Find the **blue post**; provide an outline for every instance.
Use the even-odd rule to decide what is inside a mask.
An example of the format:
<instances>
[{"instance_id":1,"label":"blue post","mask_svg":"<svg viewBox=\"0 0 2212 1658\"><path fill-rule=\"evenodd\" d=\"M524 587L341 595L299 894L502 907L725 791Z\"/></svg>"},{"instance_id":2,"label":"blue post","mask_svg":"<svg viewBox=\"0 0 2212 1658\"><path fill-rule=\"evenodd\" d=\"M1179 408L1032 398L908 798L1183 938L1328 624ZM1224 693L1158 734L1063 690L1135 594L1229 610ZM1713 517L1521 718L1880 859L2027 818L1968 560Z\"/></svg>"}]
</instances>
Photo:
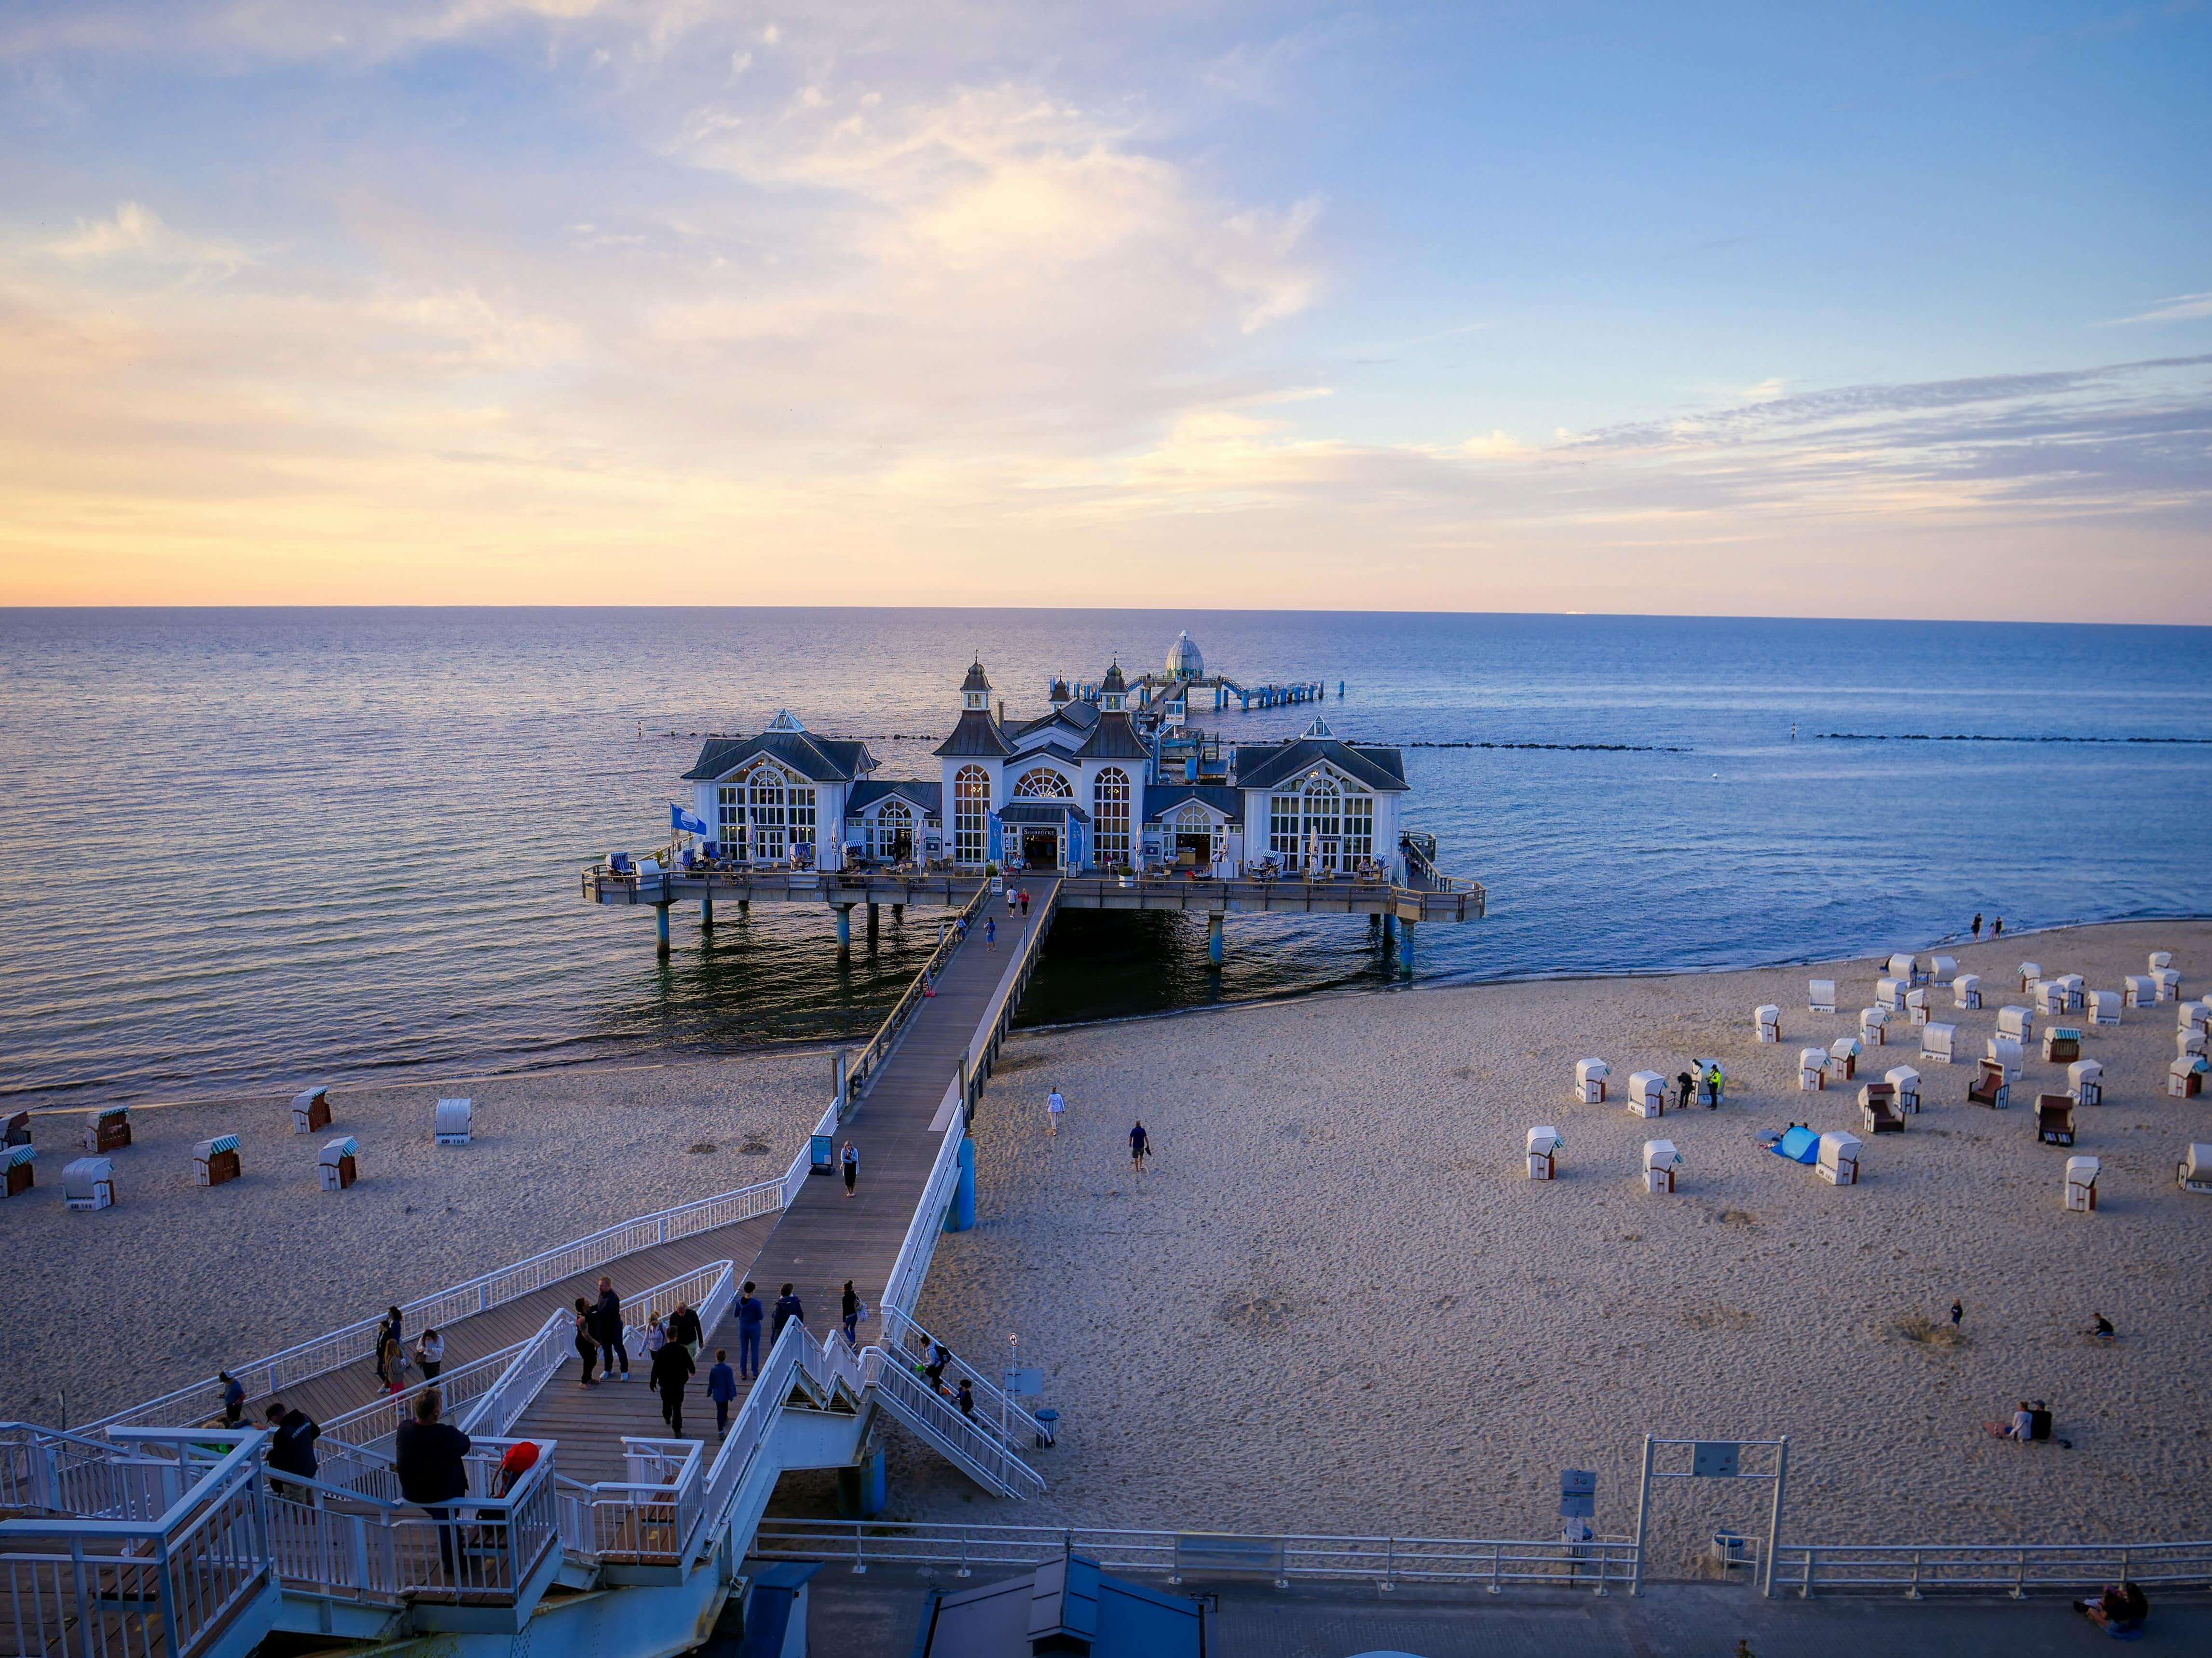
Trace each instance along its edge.
<instances>
[{"instance_id":1,"label":"blue post","mask_svg":"<svg viewBox=\"0 0 2212 1658\"><path fill-rule=\"evenodd\" d=\"M664 958L671 954L670 916L671 904L660 903L655 905L657 923L657 953Z\"/></svg>"},{"instance_id":2,"label":"blue post","mask_svg":"<svg viewBox=\"0 0 2212 1658\"><path fill-rule=\"evenodd\" d=\"M1225 956L1225 915L1220 912L1212 912L1208 918L1208 953L1211 963L1217 967L1223 964Z\"/></svg>"},{"instance_id":3,"label":"blue post","mask_svg":"<svg viewBox=\"0 0 2212 1658\"><path fill-rule=\"evenodd\" d=\"M714 925L713 902L710 891L702 897L701 928L702 932L713 932Z\"/></svg>"},{"instance_id":4,"label":"blue post","mask_svg":"<svg viewBox=\"0 0 2212 1658\"><path fill-rule=\"evenodd\" d=\"M836 906L836 926L839 955L842 957L849 956L851 943L851 904Z\"/></svg>"},{"instance_id":5,"label":"blue post","mask_svg":"<svg viewBox=\"0 0 2212 1658\"><path fill-rule=\"evenodd\" d=\"M836 1504L841 1519L869 1519L881 1513L888 1503L884 1452L879 1449L871 1457L860 1463L836 1470Z\"/></svg>"},{"instance_id":6,"label":"blue post","mask_svg":"<svg viewBox=\"0 0 2212 1658\"><path fill-rule=\"evenodd\" d=\"M971 1137L964 1137L957 1152L957 1176L955 1195L942 1224L945 1232L958 1232L972 1230L975 1224L976 1210L975 1144Z\"/></svg>"},{"instance_id":7,"label":"blue post","mask_svg":"<svg viewBox=\"0 0 2212 1658\"><path fill-rule=\"evenodd\" d=\"M1382 916L1382 934L1383 949L1386 957L1395 950L1398 938L1398 924L1395 914L1387 913Z\"/></svg>"},{"instance_id":8,"label":"blue post","mask_svg":"<svg viewBox=\"0 0 2212 1658\"><path fill-rule=\"evenodd\" d=\"M1411 977L1414 972L1416 924L1410 919L1400 918L1400 969L1405 976Z\"/></svg>"}]
</instances>

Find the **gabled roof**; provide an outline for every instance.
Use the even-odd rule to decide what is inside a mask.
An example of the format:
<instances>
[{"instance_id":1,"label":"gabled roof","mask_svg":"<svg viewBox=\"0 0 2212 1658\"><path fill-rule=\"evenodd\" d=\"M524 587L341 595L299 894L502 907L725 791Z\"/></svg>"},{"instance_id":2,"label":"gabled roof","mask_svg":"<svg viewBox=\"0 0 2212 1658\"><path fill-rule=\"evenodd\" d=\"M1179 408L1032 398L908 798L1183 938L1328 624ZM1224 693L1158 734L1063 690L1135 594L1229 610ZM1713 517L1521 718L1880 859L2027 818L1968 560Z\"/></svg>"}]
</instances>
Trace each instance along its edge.
<instances>
[{"instance_id":1,"label":"gabled roof","mask_svg":"<svg viewBox=\"0 0 2212 1658\"><path fill-rule=\"evenodd\" d=\"M1150 750L1138 736L1127 713L1102 714L1094 728L1078 751L1079 757L1088 760L1113 759L1149 760Z\"/></svg>"},{"instance_id":2,"label":"gabled roof","mask_svg":"<svg viewBox=\"0 0 2212 1658\"><path fill-rule=\"evenodd\" d=\"M1014 752L996 721L987 711L966 710L962 713L951 735L933 752L940 756L960 757L971 756L1003 757Z\"/></svg>"},{"instance_id":3,"label":"gabled roof","mask_svg":"<svg viewBox=\"0 0 2212 1658\"><path fill-rule=\"evenodd\" d=\"M876 805L880 801L896 796L931 817L941 816L942 781L872 779L854 785L847 800L847 816L856 817Z\"/></svg>"},{"instance_id":4,"label":"gabled roof","mask_svg":"<svg viewBox=\"0 0 2212 1658\"><path fill-rule=\"evenodd\" d=\"M1016 763L1031 759L1053 758L1072 765L1079 756L1082 744L1057 733L1054 738L1043 742L1018 746L1014 757Z\"/></svg>"},{"instance_id":5,"label":"gabled roof","mask_svg":"<svg viewBox=\"0 0 2212 1658\"><path fill-rule=\"evenodd\" d=\"M933 1588L915 1651L917 1658L1036 1658L1042 1654L1089 1654L1091 1658L1197 1658L1206 1650L1203 1608L1196 1600L1104 1575L1093 1559L1071 1555L1045 1564L1031 1575L948 1594Z\"/></svg>"},{"instance_id":6,"label":"gabled roof","mask_svg":"<svg viewBox=\"0 0 2212 1658\"><path fill-rule=\"evenodd\" d=\"M1272 745L1240 745L1234 750L1234 774L1238 789L1272 789L1293 781L1316 764L1328 764L1364 787L1377 792L1401 792L1407 790L1401 751L1394 747L1354 745L1329 735L1309 735Z\"/></svg>"},{"instance_id":7,"label":"gabled roof","mask_svg":"<svg viewBox=\"0 0 2212 1658\"><path fill-rule=\"evenodd\" d=\"M710 738L705 743L696 764L683 776L684 780L710 780L724 778L757 756L767 756L802 778L818 783L848 782L873 770L878 763L863 742L819 737L799 729L787 727L765 731L751 738Z\"/></svg>"},{"instance_id":8,"label":"gabled roof","mask_svg":"<svg viewBox=\"0 0 2212 1658\"><path fill-rule=\"evenodd\" d=\"M1187 801L1194 799L1223 813L1230 822L1241 823L1244 818L1244 799L1241 790L1225 786L1180 784L1170 786L1154 786L1146 788L1146 822L1158 821Z\"/></svg>"},{"instance_id":9,"label":"gabled roof","mask_svg":"<svg viewBox=\"0 0 2212 1658\"><path fill-rule=\"evenodd\" d=\"M1016 739L1056 724L1068 727L1078 736L1089 731L1100 717L1099 708L1094 704L1085 701L1074 701L1059 708L1013 726L1012 734Z\"/></svg>"}]
</instances>

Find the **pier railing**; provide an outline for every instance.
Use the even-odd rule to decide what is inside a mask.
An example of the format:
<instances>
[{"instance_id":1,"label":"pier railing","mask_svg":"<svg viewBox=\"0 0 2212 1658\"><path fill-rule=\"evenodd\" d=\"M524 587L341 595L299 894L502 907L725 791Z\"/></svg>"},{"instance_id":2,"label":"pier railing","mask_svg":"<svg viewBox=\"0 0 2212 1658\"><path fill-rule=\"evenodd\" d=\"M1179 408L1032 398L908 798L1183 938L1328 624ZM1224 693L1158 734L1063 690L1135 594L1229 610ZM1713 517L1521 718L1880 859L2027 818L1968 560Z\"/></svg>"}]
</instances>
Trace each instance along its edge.
<instances>
[{"instance_id":1,"label":"pier railing","mask_svg":"<svg viewBox=\"0 0 2212 1658\"><path fill-rule=\"evenodd\" d=\"M988 882L984 883L963 907L955 922L945 926L939 942L918 973L867 1042L848 1060L846 1076L846 1097L848 1102L861 1098L882 1063L889 1058L910 1017L917 1011L960 943L958 921L974 922L992 896Z\"/></svg>"},{"instance_id":2,"label":"pier railing","mask_svg":"<svg viewBox=\"0 0 2212 1658\"><path fill-rule=\"evenodd\" d=\"M520 1298L638 1252L781 1210L787 1178L761 1182L629 1219L401 1306L404 1325L416 1329L449 1324ZM383 1318L373 1316L231 1371L254 1394L274 1396L286 1386L372 1357ZM220 1418L223 1382L211 1377L89 1424L95 1430L129 1425L198 1425Z\"/></svg>"},{"instance_id":3,"label":"pier railing","mask_svg":"<svg viewBox=\"0 0 2212 1658\"><path fill-rule=\"evenodd\" d=\"M1607 1539L1577 1544L1552 1540L1438 1539L1300 1534L1254 1535L1119 1528L1025 1527L775 1519L760 1523L751 1551L759 1558L851 1562L854 1567L905 1564L954 1567L960 1576L979 1567L1033 1567L1074 1552L1095 1559L1107 1570L1166 1577L1170 1582L1228 1576L1261 1577L1284 1587L1293 1582L1365 1581L1386 1588L1401 1583L1480 1586L1500 1593L1508 1586L1586 1588L1599 1594L1630 1587L1636 1548L1631 1540Z\"/></svg>"},{"instance_id":4,"label":"pier railing","mask_svg":"<svg viewBox=\"0 0 2212 1658\"><path fill-rule=\"evenodd\" d=\"M2171 1543L2094 1543L2073 1545L1778 1545L1774 1557L1773 1594L1794 1591L1802 1599L1821 1593L1885 1591L1911 1598L1947 1592L2027 1597L2029 1594L2094 1592L2107 1584L2125 1580L2147 1587L2212 1587L2212 1540Z\"/></svg>"}]
</instances>

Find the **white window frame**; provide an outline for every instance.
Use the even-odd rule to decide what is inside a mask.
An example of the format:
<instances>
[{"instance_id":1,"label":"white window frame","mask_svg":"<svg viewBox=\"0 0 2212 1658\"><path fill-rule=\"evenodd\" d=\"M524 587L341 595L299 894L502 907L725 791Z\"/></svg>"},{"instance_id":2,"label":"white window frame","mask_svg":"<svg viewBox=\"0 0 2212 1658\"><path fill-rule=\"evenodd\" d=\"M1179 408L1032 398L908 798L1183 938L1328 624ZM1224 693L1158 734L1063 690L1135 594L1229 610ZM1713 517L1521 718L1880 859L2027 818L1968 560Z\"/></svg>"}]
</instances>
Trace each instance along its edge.
<instances>
[{"instance_id":1,"label":"white window frame","mask_svg":"<svg viewBox=\"0 0 2212 1658\"><path fill-rule=\"evenodd\" d=\"M1128 774L1118 767L1106 767L1097 774L1093 784L1093 860L1103 868L1132 862L1131 817L1133 792Z\"/></svg>"},{"instance_id":2,"label":"white window frame","mask_svg":"<svg viewBox=\"0 0 2212 1658\"><path fill-rule=\"evenodd\" d=\"M990 774L984 767L971 765L960 768L954 778L953 859L956 865L980 866L988 860L988 824L993 792Z\"/></svg>"}]
</instances>

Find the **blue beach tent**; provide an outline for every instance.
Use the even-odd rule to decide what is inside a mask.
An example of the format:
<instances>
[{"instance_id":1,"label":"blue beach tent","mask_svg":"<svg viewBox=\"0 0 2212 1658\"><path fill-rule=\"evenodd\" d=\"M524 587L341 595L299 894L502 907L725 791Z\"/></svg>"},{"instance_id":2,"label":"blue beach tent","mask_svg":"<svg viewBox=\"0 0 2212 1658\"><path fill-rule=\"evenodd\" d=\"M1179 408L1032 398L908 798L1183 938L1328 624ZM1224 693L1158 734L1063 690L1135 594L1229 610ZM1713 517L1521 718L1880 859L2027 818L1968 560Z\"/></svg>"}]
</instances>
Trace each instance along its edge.
<instances>
[{"instance_id":1,"label":"blue beach tent","mask_svg":"<svg viewBox=\"0 0 2212 1658\"><path fill-rule=\"evenodd\" d=\"M1776 1154L1808 1165L1814 1164L1819 1157L1820 1135L1808 1127L1794 1127L1787 1130L1771 1149Z\"/></svg>"}]
</instances>

